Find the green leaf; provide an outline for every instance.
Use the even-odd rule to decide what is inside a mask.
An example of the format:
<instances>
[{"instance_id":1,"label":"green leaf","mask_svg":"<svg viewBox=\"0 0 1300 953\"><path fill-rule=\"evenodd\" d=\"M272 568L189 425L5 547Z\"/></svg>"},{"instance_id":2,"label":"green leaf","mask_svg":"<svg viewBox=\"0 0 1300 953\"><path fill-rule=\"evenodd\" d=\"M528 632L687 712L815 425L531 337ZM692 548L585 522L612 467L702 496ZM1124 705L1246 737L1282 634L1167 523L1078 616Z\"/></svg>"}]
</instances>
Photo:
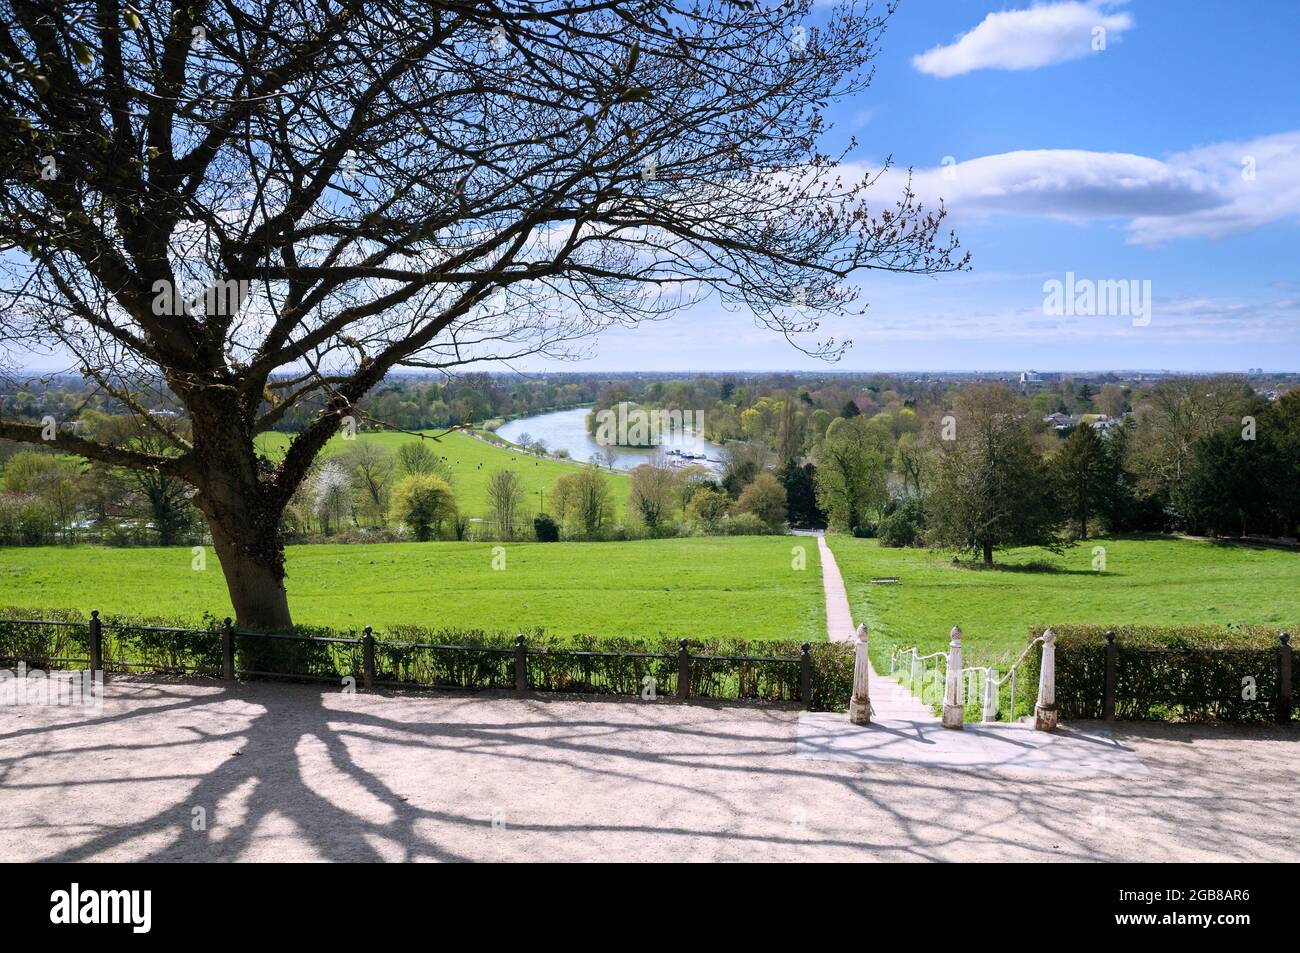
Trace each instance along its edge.
<instances>
[{"instance_id":1,"label":"green leaf","mask_svg":"<svg viewBox=\"0 0 1300 953\"><path fill-rule=\"evenodd\" d=\"M132 30L137 30L141 27L141 22L139 17L133 10L127 9L124 12L124 17L127 27Z\"/></svg>"},{"instance_id":2,"label":"green leaf","mask_svg":"<svg viewBox=\"0 0 1300 953\"><path fill-rule=\"evenodd\" d=\"M77 62L83 66L89 66L93 63L93 58L89 49L83 44L76 41L73 45Z\"/></svg>"},{"instance_id":3,"label":"green leaf","mask_svg":"<svg viewBox=\"0 0 1300 953\"><path fill-rule=\"evenodd\" d=\"M641 86L634 86L627 89L618 96L617 102L623 103L647 101L650 97L650 91L649 87Z\"/></svg>"}]
</instances>

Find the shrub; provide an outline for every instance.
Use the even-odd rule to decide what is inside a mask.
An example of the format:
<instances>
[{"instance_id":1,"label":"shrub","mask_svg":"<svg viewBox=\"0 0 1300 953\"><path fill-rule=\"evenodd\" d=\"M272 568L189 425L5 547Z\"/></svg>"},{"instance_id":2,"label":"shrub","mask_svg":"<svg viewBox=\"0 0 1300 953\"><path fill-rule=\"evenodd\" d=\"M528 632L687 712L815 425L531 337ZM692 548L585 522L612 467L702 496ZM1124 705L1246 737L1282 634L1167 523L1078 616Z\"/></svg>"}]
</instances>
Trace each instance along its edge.
<instances>
[{"instance_id":1,"label":"shrub","mask_svg":"<svg viewBox=\"0 0 1300 953\"><path fill-rule=\"evenodd\" d=\"M528 683L531 690L639 696L649 675L660 697L670 697L676 690L678 640L668 637L641 639L549 635L540 628L526 634ZM513 689L515 632L437 629L406 625L376 633L376 682L417 686ZM692 657L690 693L696 697L790 703L799 699L801 643L791 640L759 641L731 638L689 639ZM105 655L110 664L135 663L134 672L187 670L215 674L220 671L220 635L218 621L207 616L198 627L174 620L105 617ZM327 638L357 640L359 632L298 625L293 632L307 640L265 639L237 634L235 644L241 660L255 654L260 670L293 678L333 680L362 672L361 646L354 641L330 642ZM0 656L20 657L35 665L56 657L84 658L87 650L86 625L40 626L13 619L85 622L77 611L0 608ZM819 643L811 647L811 707L815 710L844 711L852 688L853 648L846 644ZM180 632L148 632L143 626L170 626L187 630Z\"/></svg>"},{"instance_id":2,"label":"shrub","mask_svg":"<svg viewBox=\"0 0 1300 953\"><path fill-rule=\"evenodd\" d=\"M905 547L914 545L919 542L925 526L923 506L919 498L910 497L894 502L890 511L878 524L878 535L882 546L891 547Z\"/></svg>"},{"instance_id":3,"label":"shrub","mask_svg":"<svg viewBox=\"0 0 1300 953\"><path fill-rule=\"evenodd\" d=\"M752 513L739 513L722 522L719 526L725 535L736 536L771 534L772 530L770 526L758 516Z\"/></svg>"},{"instance_id":4,"label":"shrub","mask_svg":"<svg viewBox=\"0 0 1300 953\"><path fill-rule=\"evenodd\" d=\"M1121 719L1194 721L1198 720L1271 721L1277 696L1279 629L1261 626L1226 626L1218 625L1148 626L1115 626L1117 652L1116 716ZM1062 718L1101 718L1105 686L1106 627L1087 625L1052 626L1057 636L1056 700ZM1029 653L1023 684L1037 685L1040 652ZM1243 682L1253 687L1253 698L1243 698ZM1043 628L1035 628L1032 635L1041 635Z\"/></svg>"},{"instance_id":5,"label":"shrub","mask_svg":"<svg viewBox=\"0 0 1300 953\"><path fill-rule=\"evenodd\" d=\"M687 507L688 516L707 533L716 532L732 502L730 496L725 491L708 487L703 487L695 490Z\"/></svg>"},{"instance_id":6,"label":"shrub","mask_svg":"<svg viewBox=\"0 0 1300 953\"><path fill-rule=\"evenodd\" d=\"M457 514L456 501L451 487L447 481L432 473L417 473L403 479L394 487L390 517L405 524L410 528L417 540L424 541L435 535L440 535L443 524L448 521L455 521ZM422 446L422 444L409 444L404 446Z\"/></svg>"},{"instance_id":7,"label":"shrub","mask_svg":"<svg viewBox=\"0 0 1300 953\"><path fill-rule=\"evenodd\" d=\"M775 476L766 470L756 475L752 482L742 490L735 508L741 513L752 513L774 530L779 529L784 523L787 517L787 498L785 489Z\"/></svg>"},{"instance_id":8,"label":"shrub","mask_svg":"<svg viewBox=\"0 0 1300 953\"><path fill-rule=\"evenodd\" d=\"M535 537L538 542L559 542L559 526L552 517L544 513L536 516L533 522Z\"/></svg>"},{"instance_id":9,"label":"shrub","mask_svg":"<svg viewBox=\"0 0 1300 953\"><path fill-rule=\"evenodd\" d=\"M852 535L856 538L862 538L871 539L876 538L878 530L877 524L872 521L868 521L852 527Z\"/></svg>"}]
</instances>

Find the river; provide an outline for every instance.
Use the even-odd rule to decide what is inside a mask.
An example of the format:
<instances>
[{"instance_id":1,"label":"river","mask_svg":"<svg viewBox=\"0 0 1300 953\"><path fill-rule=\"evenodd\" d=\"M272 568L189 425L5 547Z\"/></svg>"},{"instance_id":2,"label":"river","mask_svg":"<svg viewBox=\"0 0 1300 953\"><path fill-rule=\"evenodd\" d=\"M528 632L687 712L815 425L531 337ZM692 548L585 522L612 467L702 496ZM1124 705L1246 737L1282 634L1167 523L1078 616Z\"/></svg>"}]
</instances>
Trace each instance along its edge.
<instances>
[{"instance_id":1,"label":"river","mask_svg":"<svg viewBox=\"0 0 1300 953\"><path fill-rule=\"evenodd\" d=\"M690 461L717 471L722 469L723 448L691 431L678 432L664 439L661 450L621 446L602 447L586 429L586 418L590 408L577 408L540 414L510 421L500 426L495 433L514 443L523 443L522 436L527 435L530 441L543 440L549 451L567 450L572 459L582 462L589 462L606 449L612 450L616 456L615 468L628 471L641 464L653 462L662 449L704 454L707 459Z\"/></svg>"}]
</instances>

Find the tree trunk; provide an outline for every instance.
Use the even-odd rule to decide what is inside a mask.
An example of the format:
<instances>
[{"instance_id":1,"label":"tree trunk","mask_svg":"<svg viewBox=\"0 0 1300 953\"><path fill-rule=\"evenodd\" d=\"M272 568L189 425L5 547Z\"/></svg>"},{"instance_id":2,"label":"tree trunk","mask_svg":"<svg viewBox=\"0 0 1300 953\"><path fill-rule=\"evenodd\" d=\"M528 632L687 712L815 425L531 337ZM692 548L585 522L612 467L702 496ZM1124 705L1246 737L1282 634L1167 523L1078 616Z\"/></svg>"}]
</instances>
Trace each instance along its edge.
<instances>
[{"instance_id":1,"label":"tree trunk","mask_svg":"<svg viewBox=\"0 0 1300 953\"><path fill-rule=\"evenodd\" d=\"M278 520L267 531L244 520L242 529L233 528L209 517L209 524L215 549L227 584L238 627L242 629L285 632L293 627L284 582L283 547L280 541Z\"/></svg>"},{"instance_id":2,"label":"tree trunk","mask_svg":"<svg viewBox=\"0 0 1300 953\"><path fill-rule=\"evenodd\" d=\"M235 414L216 412L209 414L194 413L194 449L202 467L194 503L205 514L240 629L286 632L292 625L284 583L284 550L281 534L281 521L285 503L284 494L263 479L264 464L258 461L251 434L243 431Z\"/></svg>"},{"instance_id":3,"label":"tree trunk","mask_svg":"<svg viewBox=\"0 0 1300 953\"><path fill-rule=\"evenodd\" d=\"M983 556L983 564L985 568L991 568L993 565L993 546L991 541L986 540L982 542Z\"/></svg>"}]
</instances>

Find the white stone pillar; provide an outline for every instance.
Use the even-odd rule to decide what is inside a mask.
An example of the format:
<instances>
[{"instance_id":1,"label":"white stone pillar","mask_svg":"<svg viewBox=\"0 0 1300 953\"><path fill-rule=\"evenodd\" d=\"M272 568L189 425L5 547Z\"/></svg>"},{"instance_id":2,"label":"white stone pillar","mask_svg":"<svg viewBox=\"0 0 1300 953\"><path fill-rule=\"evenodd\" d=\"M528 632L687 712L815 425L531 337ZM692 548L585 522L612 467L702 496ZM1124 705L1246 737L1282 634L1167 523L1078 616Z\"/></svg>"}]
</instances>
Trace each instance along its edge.
<instances>
[{"instance_id":1,"label":"white stone pillar","mask_svg":"<svg viewBox=\"0 0 1300 953\"><path fill-rule=\"evenodd\" d=\"M945 728L961 729L963 725L962 643L962 634L959 627L954 626L950 633L950 643L947 666L942 722Z\"/></svg>"},{"instance_id":2,"label":"white stone pillar","mask_svg":"<svg viewBox=\"0 0 1300 953\"><path fill-rule=\"evenodd\" d=\"M870 666L868 652L868 629L865 623L858 626L855 648L854 673L852 694L849 706L849 721L856 725L868 725L871 720L871 706L869 694L869 684Z\"/></svg>"},{"instance_id":3,"label":"white stone pillar","mask_svg":"<svg viewBox=\"0 0 1300 953\"><path fill-rule=\"evenodd\" d=\"M982 717L985 722L996 721L998 709L998 697L997 674L996 670L990 668L985 670L985 687Z\"/></svg>"},{"instance_id":4,"label":"white stone pillar","mask_svg":"<svg viewBox=\"0 0 1300 953\"><path fill-rule=\"evenodd\" d=\"M1055 698L1055 645L1056 637L1050 628L1044 632L1037 703L1035 709L1035 726L1037 730L1050 731L1056 728L1058 719Z\"/></svg>"}]
</instances>

